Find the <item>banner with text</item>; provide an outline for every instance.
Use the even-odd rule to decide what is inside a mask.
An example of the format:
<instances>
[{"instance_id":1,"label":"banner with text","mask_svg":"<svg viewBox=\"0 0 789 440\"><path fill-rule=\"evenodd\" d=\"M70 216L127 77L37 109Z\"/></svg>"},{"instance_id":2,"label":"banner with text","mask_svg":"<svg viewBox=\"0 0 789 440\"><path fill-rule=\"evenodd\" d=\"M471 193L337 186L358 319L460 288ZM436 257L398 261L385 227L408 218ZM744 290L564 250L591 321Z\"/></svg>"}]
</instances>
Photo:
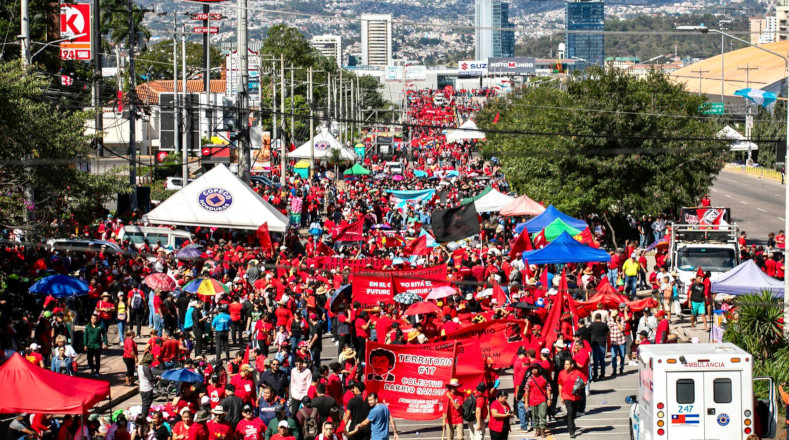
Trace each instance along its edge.
<instances>
[{"instance_id":1,"label":"banner with text","mask_svg":"<svg viewBox=\"0 0 789 440\"><path fill-rule=\"evenodd\" d=\"M456 349L456 363L453 378L457 378L460 383L459 390L465 390L474 391L478 383L483 382L484 378L484 360L478 340L471 340L459 343L455 346L456 341L450 341L431 344L425 344L419 346L429 350L444 351L451 352Z\"/></svg>"},{"instance_id":2,"label":"banner with text","mask_svg":"<svg viewBox=\"0 0 789 440\"><path fill-rule=\"evenodd\" d=\"M354 269L361 269L370 266L374 269L380 270L384 267L392 264L392 260L376 258L372 258L350 259L338 257L318 257L316 260L324 270L330 270L334 269L340 271L347 267Z\"/></svg>"},{"instance_id":3,"label":"banner with text","mask_svg":"<svg viewBox=\"0 0 789 440\"><path fill-rule=\"evenodd\" d=\"M352 302L359 302L361 305L361 309L367 309L384 304L390 304L394 303L394 292L392 286L392 278L387 276L382 277L378 276L358 275L354 274L352 278Z\"/></svg>"},{"instance_id":4,"label":"banner with text","mask_svg":"<svg viewBox=\"0 0 789 440\"><path fill-rule=\"evenodd\" d=\"M511 367L518 348L524 344L523 333L525 322L521 320L499 319L471 325L443 337L447 341L457 341L463 346L478 340L483 358L492 358L494 369Z\"/></svg>"},{"instance_id":5,"label":"banner with text","mask_svg":"<svg viewBox=\"0 0 789 440\"><path fill-rule=\"evenodd\" d=\"M406 270L401 270L387 271L366 269L354 269L352 279L354 287L354 300L356 300L356 293L358 288L359 293L369 288L368 281L377 278L381 281L388 281L392 289L392 295L408 292L412 292L417 294L424 298L428 295L433 288L450 284L447 280L448 273L446 265L433 266ZM361 283L363 284L358 287L356 279L361 276L366 277ZM375 288L382 288L382 284L376 282Z\"/></svg>"},{"instance_id":6,"label":"banner with text","mask_svg":"<svg viewBox=\"0 0 789 440\"><path fill-rule=\"evenodd\" d=\"M387 405L393 417L409 420L434 420L440 418L443 412L442 400L446 390L445 386L451 379L454 373L457 344L451 344L452 349L437 349L431 345L440 345L445 348L447 344L409 345L389 345L368 341L366 347L367 356L364 373L368 392L376 392L381 402Z\"/></svg>"}]
</instances>

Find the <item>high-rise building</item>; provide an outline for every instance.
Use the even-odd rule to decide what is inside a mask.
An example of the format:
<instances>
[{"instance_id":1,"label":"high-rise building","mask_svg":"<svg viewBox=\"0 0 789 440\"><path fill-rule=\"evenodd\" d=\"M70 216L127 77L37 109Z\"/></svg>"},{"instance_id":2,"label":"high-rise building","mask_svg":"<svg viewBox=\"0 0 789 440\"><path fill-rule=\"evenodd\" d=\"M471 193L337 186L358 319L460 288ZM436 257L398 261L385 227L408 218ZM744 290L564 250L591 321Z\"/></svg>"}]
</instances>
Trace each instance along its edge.
<instances>
[{"instance_id":1,"label":"high-rise building","mask_svg":"<svg viewBox=\"0 0 789 440\"><path fill-rule=\"evenodd\" d=\"M760 16L749 18L750 36L750 40L751 44L763 44L777 41L777 26L778 21L775 15L770 15L766 16Z\"/></svg>"},{"instance_id":2,"label":"high-rise building","mask_svg":"<svg viewBox=\"0 0 789 440\"><path fill-rule=\"evenodd\" d=\"M566 4L565 19L566 30L575 32L568 32L565 37L566 45L566 57L580 61L576 66L584 66L588 63L602 65L605 59L604 40L604 21L605 17L603 0L568 0ZM576 31L588 31L588 33Z\"/></svg>"},{"instance_id":3,"label":"high-rise building","mask_svg":"<svg viewBox=\"0 0 789 440\"><path fill-rule=\"evenodd\" d=\"M501 30L505 28L514 28L509 22L509 3L502 0L475 0L475 59L480 60L492 57L512 57L514 52L514 31Z\"/></svg>"},{"instance_id":4,"label":"high-rise building","mask_svg":"<svg viewBox=\"0 0 789 440\"><path fill-rule=\"evenodd\" d=\"M362 14L361 21L362 65L383 66L391 65L392 61L392 14Z\"/></svg>"},{"instance_id":5,"label":"high-rise building","mask_svg":"<svg viewBox=\"0 0 789 440\"><path fill-rule=\"evenodd\" d=\"M333 35L323 34L325 35L313 36L311 42L312 46L316 48L321 54L328 58L336 61L338 67L342 67L342 52L341 37L337 35Z\"/></svg>"},{"instance_id":6,"label":"high-rise building","mask_svg":"<svg viewBox=\"0 0 789 440\"><path fill-rule=\"evenodd\" d=\"M775 5L776 30L775 41L784 40L787 38L786 32L789 32L789 0L778 0Z\"/></svg>"}]
</instances>

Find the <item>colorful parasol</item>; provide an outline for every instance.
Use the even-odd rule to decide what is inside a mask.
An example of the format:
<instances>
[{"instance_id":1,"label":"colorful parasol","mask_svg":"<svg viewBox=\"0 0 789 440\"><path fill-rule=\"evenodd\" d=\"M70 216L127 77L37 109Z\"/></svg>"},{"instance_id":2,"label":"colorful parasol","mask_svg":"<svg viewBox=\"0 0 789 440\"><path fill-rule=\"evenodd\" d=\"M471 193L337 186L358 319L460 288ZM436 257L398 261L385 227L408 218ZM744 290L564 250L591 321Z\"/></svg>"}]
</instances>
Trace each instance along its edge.
<instances>
[{"instance_id":1,"label":"colorful parasol","mask_svg":"<svg viewBox=\"0 0 789 440\"><path fill-rule=\"evenodd\" d=\"M184 291L204 296L213 296L219 293L229 293L229 288L224 284L212 278L198 278L186 284L183 288Z\"/></svg>"},{"instance_id":2,"label":"colorful parasol","mask_svg":"<svg viewBox=\"0 0 789 440\"><path fill-rule=\"evenodd\" d=\"M417 302L408 307L408 309L403 313L407 316L419 315L430 314L441 314L441 310L436 304L429 302Z\"/></svg>"},{"instance_id":3,"label":"colorful parasol","mask_svg":"<svg viewBox=\"0 0 789 440\"><path fill-rule=\"evenodd\" d=\"M405 304L410 305L422 301L422 298L418 294L411 292L405 292L394 296L394 301L401 304Z\"/></svg>"}]
</instances>

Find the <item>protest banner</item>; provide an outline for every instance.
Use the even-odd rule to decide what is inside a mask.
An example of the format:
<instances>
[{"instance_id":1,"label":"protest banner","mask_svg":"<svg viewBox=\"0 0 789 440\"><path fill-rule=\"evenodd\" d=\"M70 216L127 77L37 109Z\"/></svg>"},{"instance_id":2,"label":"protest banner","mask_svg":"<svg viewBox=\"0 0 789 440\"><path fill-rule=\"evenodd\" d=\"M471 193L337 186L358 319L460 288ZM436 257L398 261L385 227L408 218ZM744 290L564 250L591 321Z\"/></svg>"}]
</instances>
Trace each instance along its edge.
<instances>
[{"instance_id":1,"label":"protest banner","mask_svg":"<svg viewBox=\"0 0 789 440\"><path fill-rule=\"evenodd\" d=\"M410 292L414 293L425 299L435 287L448 286L452 283L448 281L442 281L426 279L410 278L392 277L392 284L395 294Z\"/></svg>"},{"instance_id":2,"label":"protest banner","mask_svg":"<svg viewBox=\"0 0 789 440\"><path fill-rule=\"evenodd\" d=\"M372 258L350 259L338 257L316 257L316 262L325 270L330 270L334 269L339 271L344 269L346 267L350 267L352 270L355 269L367 268L367 266L371 266L371 268L379 270L384 267L392 264L392 260L376 258Z\"/></svg>"},{"instance_id":3,"label":"protest banner","mask_svg":"<svg viewBox=\"0 0 789 440\"><path fill-rule=\"evenodd\" d=\"M354 292L359 292L359 295L363 295L363 291L369 289L368 283L372 280L377 278L382 281L389 281L392 288L392 295L408 292L412 292L417 294L424 298L428 295L433 288L450 284L447 280L447 269L446 265L438 265L427 267L404 270L376 270L368 268L354 268L352 274L352 282L354 286ZM357 278L363 284L357 288ZM354 300L356 300L356 293L354 293ZM376 288L382 287L377 284Z\"/></svg>"},{"instance_id":4,"label":"protest banner","mask_svg":"<svg viewBox=\"0 0 789 440\"><path fill-rule=\"evenodd\" d=\"M443 410L442 400L446 390L445 385L450 381L454 374L457 343L452 344L452 350L438 350L428 345L388 345L367 341L366 350L367 356L364 373L366 380L367 392L376 392L381 402L387 405L393 417L409 420L434 420L441 417Z\"/></svg>"},{"instance_id":5,"label":"protest banner","mask_svg":"<svg viewBox=\"0 0 789 440\"><path fill-rule=\"evenodd\" d=\"M443 337L447 341L457 341L462 345L478 341L483 358L492 358L494 369L511 367L518 348L524 344L523 333L525 322L521 320L505 319L498 319L471 325Z\"/></svg>"},{"instance_id":6,"label":"protest banner","mask_svg":"<svg viewBox=\"0 0 789 440\"><path fill-rule=\"evenodd\" d=\"M424 344L419 346L429 350L445 351L450 352L456 349L456 363L453 378L457 378L461 384L459 390L474 391L478 383L483 382L484 376L484 360L478 340L472 339L461 344L456 341L450 341L431 344Z\"/></svg>"},{"instance_id":7,"label":"protest banner","mask_svg":"<svg viewBox=\"0 0 789 440\"><path fill-rule=\"evenodd\" d=\"M390 277L382 277L359 275L354 275L352 281L352 302L358 302L361 304L360 308L365 309L372 308L381 304L390 304L394 302L393 298L394 296L392 285L392 281Z\"/></svg>"}]
</instances>

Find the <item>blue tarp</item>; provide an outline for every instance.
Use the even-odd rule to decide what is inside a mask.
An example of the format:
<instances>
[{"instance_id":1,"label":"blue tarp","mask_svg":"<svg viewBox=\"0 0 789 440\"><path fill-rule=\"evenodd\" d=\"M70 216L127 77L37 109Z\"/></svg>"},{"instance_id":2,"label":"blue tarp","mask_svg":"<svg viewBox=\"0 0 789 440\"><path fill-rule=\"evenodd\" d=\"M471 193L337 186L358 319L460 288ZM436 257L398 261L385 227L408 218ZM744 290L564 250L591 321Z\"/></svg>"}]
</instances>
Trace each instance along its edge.
<instances>
[{"instance_id":1,"label":"blue tarp","mask_svg":"<svg viewBox=\"0 0 789 440\"><path fill-rule=\"evenodd\" d=\"M544 212L530 220L520 224L516 225L515 231L519 234L526 226L531 234L538 232L554 222L557 218L561 220L566 224L577 229L583 230L589 227L585 221L568 216L560 211L551 204Z\"/></svg>"},{"instance_id":2,"label":"blue tarp","mask_svg":"<svg viewBox=\"0 0 789 440\"><path fill-rule=\"evenodd\" d=\"M566 232L564 232L552 242L543 248L538 250L523 252L523 259L528 261L529 264L559 264L593 262L609 262L611 258L609 254L604 250L595 248L582 244L576 240Z\"/></svg>"},{"instance_id":3,"label":"blue tarp","mask_svg":"<svg viewBox=\"0 0 789 440\"><path fill-rule=\"evenodd\" d=\"M783 282L769 276L761 270L753 260L747 260L734 268L718 276L711 284L711 291L714 293L721 293L735 295L744 295L748 294L759 293L763 290L768 290L772 292L774 296L783 298L784 294L784 284Z\"/></svg>"}]
</instances>

